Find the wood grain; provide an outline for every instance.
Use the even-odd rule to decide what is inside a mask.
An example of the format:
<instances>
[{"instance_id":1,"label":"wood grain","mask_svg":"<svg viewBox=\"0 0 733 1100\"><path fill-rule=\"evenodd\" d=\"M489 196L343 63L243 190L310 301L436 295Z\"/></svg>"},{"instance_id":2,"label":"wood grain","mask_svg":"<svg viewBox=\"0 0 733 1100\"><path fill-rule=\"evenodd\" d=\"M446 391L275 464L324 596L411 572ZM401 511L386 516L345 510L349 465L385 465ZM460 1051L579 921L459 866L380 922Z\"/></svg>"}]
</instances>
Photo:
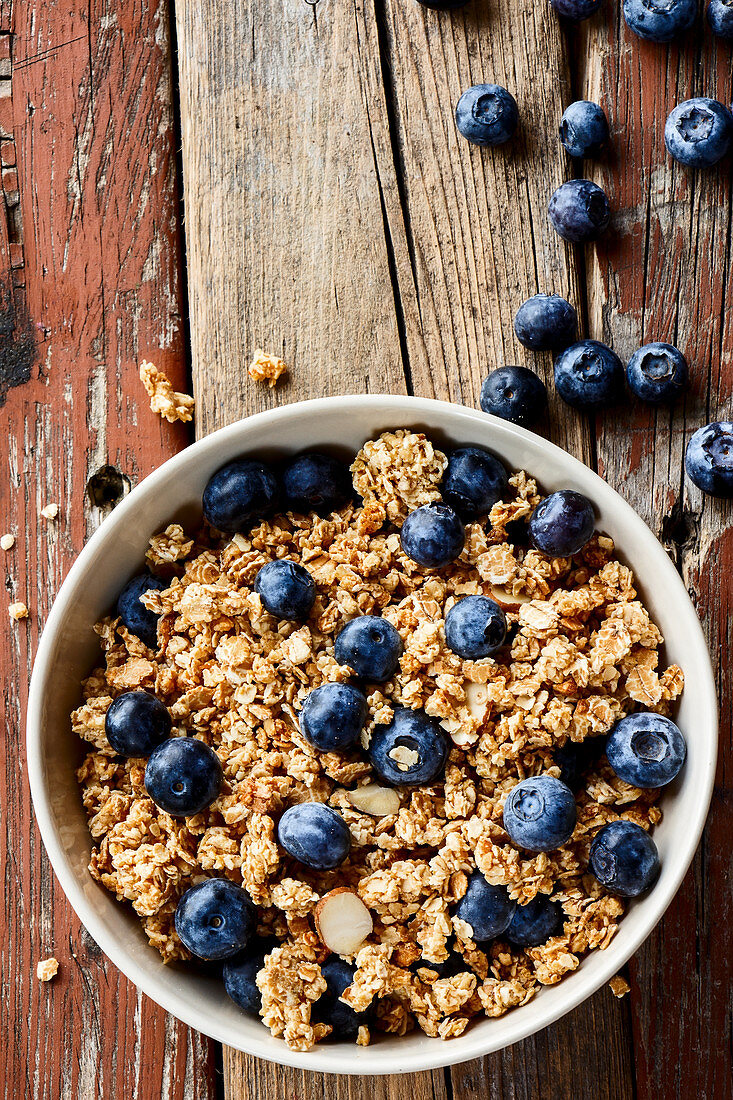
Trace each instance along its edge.
<instances>
[{"instance_id":1,"label":"wood grain","mask_svg":"<svg viewBox=\"0 0 733 1100\"><path fill-rule=\"evenodd\" d=\"M1 451L0 527L17 535L15 550L1 553L6 593L0 612L0 661L6 676L0 726L5 732L0 774L0 864L4 869L4 901L0 923L0 1009L6 1043L0 1059L0 1095L10 1100L23 1096L75 1100L117 1096L193 1100L214 1096L212 1049L208 1041L165 1015L123 978L79 925L52 874L34 825L24 770L23 714L31 660L41 626L62 578L97 518L86 496L87 480L101 465L112 463L133 483L186 443L186 433L161 424L151 413L135 371L139 355L150 355L183 387L186 383L182 333L166 4L112 0L19 3L0 6L0 45L12 46L12 94L0 97L3 163L17 152L18 194L4 169L0 246L0 378L3 384L0 431L7 444ZM60 962L59 977L44 986L35 977L36 962L54 953ZM16 597L29 604L30 620L11 627L5 608ZM49 500L60 503L59 520L48 524L37 513Z\"/></svg>"}]
</instances>

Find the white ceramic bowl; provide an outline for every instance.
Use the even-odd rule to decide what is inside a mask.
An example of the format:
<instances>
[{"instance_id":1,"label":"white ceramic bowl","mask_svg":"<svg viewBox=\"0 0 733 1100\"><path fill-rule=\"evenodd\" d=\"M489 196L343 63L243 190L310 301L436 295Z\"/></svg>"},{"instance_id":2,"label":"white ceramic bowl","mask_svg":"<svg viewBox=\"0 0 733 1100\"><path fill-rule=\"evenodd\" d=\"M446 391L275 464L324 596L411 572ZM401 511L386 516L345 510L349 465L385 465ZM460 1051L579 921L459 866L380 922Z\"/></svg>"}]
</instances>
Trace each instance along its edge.
<instances>
[{"instance_id":1,"label":"white ceramic bowl","mask_svg":"<svg viewBox=\"0 0 733 1100\"><path fill-rule=\"evenodd\" d=\"M177 1017L222 1043L270 1060L309 1069L354 1074L413 1072L472 1059L503 1047L536 1032L575 1007L613 976L651 931L671 901L693 857L706 819L715 771L717 736L717 706L711 665L701 628L684 586L667 554L641 519L604 481L575 459L542 438L506 422L460 406L407 397L370 395L309 401L262 413L216 432L165 463L122 502L91 539L70 572L54 604L39 647L30 690L27 733L28 767L34 807L44 842L58 879L81 921L114 964L147 995ZM688 754L683 773L664 795L664 818L654 835L661 855L661 876L648 896L632 904L611 946L582 960L580 968L555 986L542 988L534 1000L499 1019L477 1019L462 1036L446 1043L418 1032L403 1038L381 1038L373 1046L323 1045L308 1053L293 1052L228 1000L219 982L164 965L148 943L134 915L91 879L87 867L91 843L73 771L83 753L69 726L69 712L79 702L79 682L93 666L99 650L91 625L109 610L125 581L140 569L149 536L173 520L196 521L206 480L223 463L242 454L275 456L305 448L330 447L351 456L365 440L400 426L423 429L438 445L480 444L492 450L512 469L525 468L548 491L571 487L586 494L597 506L599 528L614 536L621 555L635 571L643 597L666 640L666 660L681 665L687 679L677 719L687 737Z\"/></svg>"}]
</instances>

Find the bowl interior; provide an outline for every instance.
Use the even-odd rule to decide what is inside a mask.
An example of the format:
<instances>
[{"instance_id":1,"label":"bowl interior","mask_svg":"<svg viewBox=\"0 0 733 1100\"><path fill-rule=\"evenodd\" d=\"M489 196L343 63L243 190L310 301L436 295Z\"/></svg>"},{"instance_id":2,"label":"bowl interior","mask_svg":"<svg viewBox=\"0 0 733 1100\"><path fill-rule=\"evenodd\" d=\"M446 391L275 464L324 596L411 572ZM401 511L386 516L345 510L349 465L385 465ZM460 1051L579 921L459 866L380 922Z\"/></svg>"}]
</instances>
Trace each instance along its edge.
<instances>
[{"instance_id":1,"label":"bowl interior","mask_svg":"<svg viewBox=\"0 0 733 1100\"><path fill-rule=\"evenodd\" d=\"M696 849L711 796L717 745L717 710L713 677L704 637L684 585L664 550L634 511L590 469L538 436L484 414L439 402L405 397L373 396L323 399L280 408L242 421L211 435L162 466L123 501L87 545L65 581L46 625L33 672L28 717L28 765L34 804L42 835L58 878L81 920L112 961L140 988L174 1015L218 1040L258 1056L301 1067L343 1073L388 1073L414 1071L455 1063L495 1050L533 1033L578 1004L614 974L649 933L675 893ZM123 583L140 568L149 536L175 520L191 524L200 514L201 491L211 474L228 459L244 454L276 457L305 448L325 448L347 457L379 432L402 427L424 430L439 446L479 444L495 452L511 469L526 469L548 491L570 487L588 494L598 509L598 527L614 537L621 557L634 569L644 601L665 637L665 661L679 663L687 679L677 718L687 738L688 755L683 774L663 796L664 819L654 832L662 863L661 877L650 895L632 905L609 948L591 954L557 986L543 988L533 1001L499 1019L475 1022L463 1036L446 1043L415 1034L402 1038L381 1038L372 1048L325 1044L306 1054L291 1052L259 1023L241 1014L216 980L164 965L148 943L134 914L93 881L87 870L90 839L74 773L83 753L69 726L69 713L80 698L80 682L100 657L92 625L111 607Z\"/></svg>"}]
</instances>

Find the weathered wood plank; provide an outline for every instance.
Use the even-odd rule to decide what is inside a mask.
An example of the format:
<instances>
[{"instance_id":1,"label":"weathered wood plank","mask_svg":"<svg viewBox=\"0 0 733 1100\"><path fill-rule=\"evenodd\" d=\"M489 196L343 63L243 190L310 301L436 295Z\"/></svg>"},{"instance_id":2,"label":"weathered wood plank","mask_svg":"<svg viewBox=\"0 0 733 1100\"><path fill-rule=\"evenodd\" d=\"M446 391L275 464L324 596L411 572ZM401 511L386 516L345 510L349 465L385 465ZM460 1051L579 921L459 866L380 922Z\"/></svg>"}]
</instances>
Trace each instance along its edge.
<instances>
[{"instance_id":1,"label":"weathered wood plank","mask_svg":"<svg viewBox=\"0 0 733 1100\"><path fill-rule=\"evenodd\" d=\"M1 554L7 595L0 613L0 662L6 674L0 725L6 732L0 771L0 864L4 869L5 903L0 921L0 1009L6 1035L0 1095L87 1100L101 1095L190 1100L213 1096L211 1043L167 1017L120 975L81 928L56 884L35 829L23 769L23 713L32 653L55 591L96 519L86 497L87 480L101 465L112 463L133 483L185 443L186 433L161 424L150 412L135 371L138 357L148 354L185 387L185 359L181 327L167 4L38 0L14 4L12 95L0 99L3 134L15 134L22 219L0 219L11 227L0 241L1 308L0 377L3 381L0 432L9 443L1 458L0 527L17 535L15 550ZM53 953L61 961L59 976L47 986L36 981L35 962ZM30 608L30 622L10 627L6 607L11 598L22 598ZM50 500L61 504L58 521L48 524L37 513ZM0 31L10 30L8 3L0 7ZM13 144L4 139L1 146L5 164Z\"/></svg>"}]
</instances>

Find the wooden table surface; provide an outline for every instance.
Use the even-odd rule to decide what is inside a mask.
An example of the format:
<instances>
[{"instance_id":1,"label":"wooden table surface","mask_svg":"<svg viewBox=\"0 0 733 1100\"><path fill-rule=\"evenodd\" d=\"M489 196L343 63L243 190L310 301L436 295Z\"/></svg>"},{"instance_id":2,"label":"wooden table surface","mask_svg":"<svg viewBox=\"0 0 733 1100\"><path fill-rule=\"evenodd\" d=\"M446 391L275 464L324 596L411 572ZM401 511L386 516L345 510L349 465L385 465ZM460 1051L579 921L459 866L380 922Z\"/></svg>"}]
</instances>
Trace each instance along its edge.
<instances>
[{"instance_id":1,"label":"wooden table surface","mask_svg":"<svg viewBox=\"0 0 733 1100\"><path fill-rule=\"evenodd\" d=\"M702 19L680 48L646 44L629 33L613 0L590 22L567 32L543 0L476 0L452 15L429 12L411 0L176 0L175 15L165 0L0 0L0 147L4 217L0 217L0 439L0 527L17 535L16 547L2 554L7 602L25 600L31 618L13 626L1 608L4 751L0 765L0 851L6 906L0 918L0 1015L7 1035L0 1058L0 1091L4 1097L158 1100L469 1100L673 1100L730 1098L732 981L730 859L733 840L729 628L733 543L730 505L703 496L683 478L683 447L696 426L730 412L733 383L733 202L730 159L717 170L694 174L670 162L663 149L663 122L674 103L696 93L732 99L731 47L713 40ZM484 374L505 362L530 362L549 378L550 358L531 356L514 341L511 320L518 303L537 290L565 293L578 307L587 334L611 343L624 358L644 340L678 343L692 364L692 391L671 413L631 403L589 420L552 399L548 435L597 469L644 517L671 553L700 612L718 673L723 743L711 816L693 867L665 918L629 966L631 996L617 1002L606 988L556 1025L506 1051L445 1071L365 1081L284 1070L219 1047L169 1017L122 978L80 926L51 873L33 819L24 769L23 716L32 657L50 604L75 555L118 495L191 440L186 428L167 426L151 413L137 376L137 361L149 356L183 389L194 386L198 436L254 411L306 397L369 390L436 396L475 407ZM585 171L607 188L615 212L611 230L597 246L583 250L563 245L546 223L548 195L573 172L558 147L556 129L564 104L581 96L600 100L610 117L614 150ZM491 152L471 147L457 136L451 113L462 89L485 79L507 85L520 103L520 132L511 145ZM245 363L257 345L281 354L291 366L290 381L271 392L246 378ZM35 962L54 953L62 964L57 979L45 985L35 979ZM50 500L61 506L55 523L38 516Z\"/></svg>"}]
</instances>

